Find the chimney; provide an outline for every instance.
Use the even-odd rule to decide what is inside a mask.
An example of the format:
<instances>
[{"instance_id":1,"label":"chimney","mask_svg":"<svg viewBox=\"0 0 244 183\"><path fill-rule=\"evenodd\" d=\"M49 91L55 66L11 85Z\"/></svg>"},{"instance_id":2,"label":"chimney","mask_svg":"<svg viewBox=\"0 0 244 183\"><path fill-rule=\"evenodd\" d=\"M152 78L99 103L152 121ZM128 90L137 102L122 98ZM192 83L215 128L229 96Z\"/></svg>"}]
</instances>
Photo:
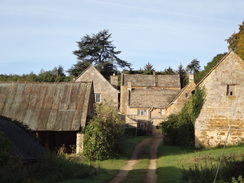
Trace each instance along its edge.
<instances>
[{"instance_id":1,"label":"chimney","mask_svg":"<svg viewBox=\"0 0 244 183\"><path fill-rule=\"evenodd\" d=\"M110 82L113 87L117 89L118 89L118 77L119 76L115 75L115 73L111 76L110 77Z\"/></svg>"},{"instance_id":2,"label":"chimney","mask_svg":"<svg viewBox=\"0 0 244 183\"><path fill-rule=\"evenodd\" d=\"M130 81L127 83L127 87L130 92L132 89L132 83Z\"/></svg>"},{"instance_id":3,"label":"chimney","mask_svg":"<svg viewBox=\"0 0 244 183\"><path fill-rule=\"evenodd\" d=\"M189 83L192 82L194 82L194 74L190 74L188 75L189 79Z\"/></svg>"}]
</instances>

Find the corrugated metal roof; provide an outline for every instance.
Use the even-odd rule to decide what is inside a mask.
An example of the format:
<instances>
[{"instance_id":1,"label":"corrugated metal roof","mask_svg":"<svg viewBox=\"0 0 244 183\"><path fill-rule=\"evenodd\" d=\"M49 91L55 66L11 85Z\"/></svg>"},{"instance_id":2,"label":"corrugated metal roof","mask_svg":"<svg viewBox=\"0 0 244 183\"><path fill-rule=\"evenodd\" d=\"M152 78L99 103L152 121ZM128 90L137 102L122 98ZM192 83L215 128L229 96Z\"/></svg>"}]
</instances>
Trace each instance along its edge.
<instances>
[{"instance_id":1,"label":"corrugated metal roof","mask_svg":"<svg viewBox=\"0 0 244 183\"><path fill-rule=\"evenodd\" d=\"M153 108L151 107L158 108L164 108L179 94L180 90L165 89L159 88L146 88L148 89L143 88L141 89L132 89L130 96L130 107L143 108Z\"/></svg>"},{"instance_id":2,"label":"corrugated metal roof","mask_svg":"<svg viewBox=\"0 0 244 183\"><path fill-rule=\"evenodd\" d=\"M71 82L69 83L0 83L0 115L23 123L29 126L29 128L35 131L78 131L81 126L85 126L86 118L89 102L89 98L91 90L92 82Z\"/></svg>"}]
</instances>

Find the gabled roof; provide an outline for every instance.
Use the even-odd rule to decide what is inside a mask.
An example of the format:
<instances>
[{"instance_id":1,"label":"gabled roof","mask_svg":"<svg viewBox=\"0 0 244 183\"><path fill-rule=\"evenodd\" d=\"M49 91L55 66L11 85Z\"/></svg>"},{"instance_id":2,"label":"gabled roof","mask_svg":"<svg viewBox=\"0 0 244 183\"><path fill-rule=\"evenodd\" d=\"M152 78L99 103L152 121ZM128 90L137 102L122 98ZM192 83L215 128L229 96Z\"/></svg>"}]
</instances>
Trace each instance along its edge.
<instances>
[{"instance_id":1,"label":"gabled roof","mask_svg":"<svg viewBox=\"0 0 244 183\"><path fill-rule=\"evenodd\" d=\"M63 83L16 83L0 83L0 115L23 123L28 126L31 130L36 131L76 131L80 130L80 128L85 126L89 103L92 84L91 82Z\"/></svg>"},{"instance_id":2,"label":"gabled roof","mask_svg":"<svg viewBox=\"0 0 244 183\"><path fill-rule=\"evenodd\" d=\"M135 88L137 89L132 89L130 96L130 101L129 106L133 108L166 108L167 104L168 106L172 100L179 94L180 90L176 90L160 88Z\"/></svg>"},{"instance_id":3,"label":"gabled roof","mask_svg":"<svg viewBox=\"0 0 244 183\"><path fill-rule=\"evenodd\" d=\"M179 75L152 75L134 74L124 74L123 77L123 81L122 85L128 85L128 82L131 82L131 86L143 87L155 87L153 86L168 88L180 88L180 80Z\"/></svg>"},{"instance_id":4,"label":"gabled roof","mask_svg":"<svg viewBox=\"0 0 244 183\"><path fill-rule=\"evenodd\" d=\"M112 87L111 88L119 93L119 91L113 87L101 73L92 65L91 65L85 69L76 79L75 81L77 82L82 81L87 81L87 80L83 78L83 75L88 72L91 72L96 73L92 75L90 79L90 81L92 81L98 78L99 77L103 82L107 83L108 87Z\"/></svg>"},{"instance_id":5,"label":"gabled roof","mask_svg":"<svg viewBox=\"0 0 244 183\"><path fill-rule=\"evenodd\" d=\"M179 95L175 95L177 96L166 106L166 108L170 107L174 102L175 104L175 100L176 102L177 100L185 91L186 90L190 87L193 86L195 89L196 85L194 82L189 82L185 87L181 89L181 91L177 94Z\"/></svg>"},{"instance_id":6,"label":"gabled roof","mask_svg":"<svg viewBox=\"0 0 244 183\"><path fill-rule=\"evenodd\" d=\"M234 51L231 51L228 53L215 65L205 76L197 85L197 86L201 85L202 82L216 69L223 61L229 57L233 56L234 57L239 59L242 60Z\"/></svg>"}]
</instances>

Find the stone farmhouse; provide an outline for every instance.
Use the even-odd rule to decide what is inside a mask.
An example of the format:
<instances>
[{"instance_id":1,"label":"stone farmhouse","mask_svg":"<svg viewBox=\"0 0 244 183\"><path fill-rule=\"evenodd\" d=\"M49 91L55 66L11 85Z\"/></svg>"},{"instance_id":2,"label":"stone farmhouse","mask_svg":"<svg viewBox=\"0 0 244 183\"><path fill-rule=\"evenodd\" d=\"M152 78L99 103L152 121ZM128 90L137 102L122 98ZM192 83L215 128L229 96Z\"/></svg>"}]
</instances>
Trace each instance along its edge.
<instances>
[{"instance_id":1,"label":"stone farmhouse","mask_svg":"<svg viewBox=\"0 0 244 183\"><path fill-rule=\"evenodd\" d=\"M110 77L111 81L111 83L109 83L99 71L92 65L90 65L84 72L79 75L75 81L78 82L87 82L91 81L93 82L94 90L95 102L98 103L106 102L111 104L118 108L119 104L118 101L119 103L118 97L119 99L119 91L117 90L118 80L118 76L114 75Z\"/></svg>"},{"instance_id":2,"label":"stone farmhouse","mask_svg":"<svg viewBox=\"0 0 244 183\"><path fill-rule=\"evenodd\" d=\"M241 141L243 142L244 136L244 115L243 111L244 107L244 62L238 55L231 51L205 76L199 84L200 88L204 88L206 94L205 101L199 116L195 123L195 147L213 147L225 144L226 141L228 146L229 145L235 144Z\"/></svg>"},{"instance_id":3,"label":"stone farmhouse","mask_svg":"<svg viewBox=\"0 0 244 183\"><path fill-rule=\"evenodd\" d=\"M42 145L49 149L53 149L61 147L64 143L69 149L69 146L76 146L76 152L80 152L82 150L83 134L83 130L86 124L88 116L92 116L94 113L94 95L92 82L86 82L54 83L13 83L0 83L0 116L2 116L22 123L31 129L41 141Z\"/></svg>"},{"instance_id":4,"label":"stone farmhouse","mask_svg":"<svg viewBox=\"0 0 244 183\"><path fill-rule=\"evenodd\" d=\"M125 116L126 122L129 126L135 127L140 130L147 131L154 133L161 133L157 129L160 123L166 119L168 115L179 112L184 105L193 90L194 90L195 86L192 78L190 83L183 89L180 88L180 80L179 75L158 75L126 74L122 74L121 79L121 96L120 111L123 116Z\"/></svg>"}]
</instances>

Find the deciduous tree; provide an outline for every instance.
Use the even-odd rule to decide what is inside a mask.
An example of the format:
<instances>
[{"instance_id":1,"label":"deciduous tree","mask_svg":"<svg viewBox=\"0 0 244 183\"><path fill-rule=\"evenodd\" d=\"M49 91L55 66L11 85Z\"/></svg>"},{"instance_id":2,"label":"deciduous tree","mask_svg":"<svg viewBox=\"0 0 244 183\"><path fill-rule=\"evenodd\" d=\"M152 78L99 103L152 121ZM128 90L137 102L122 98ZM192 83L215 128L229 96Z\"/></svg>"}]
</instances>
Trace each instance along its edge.
<instances>
[{"instance_id":1,"label":"deciduous tree","mask_svg":"<svg viewBox=\"0 0 244 183\"><path fill-rule=\"evenodd\" d=\"M244 58L244 23L243 21L241 25L239 25L239 32L237 33L232 34L227 40L226 38L227 43L229 44L228 48L232 50L238 54L243 60Z\"/></svg>"},{"instance_id":2,"label":"deciduous tree","mask_svg":"<svg viewBox=\"0 0 244 183\"><path fill-rule=\"evenodd\" d=\"M118 142L121 137L124 133L125 122L122 119L118 112L115 108L108 104L99 104L97 105L96 106L96 116L93 117L90 121L85 130L84 143L84 155L91 160L102 160L111 158L115 156L118 152Z\"/></svg>"}]
</instances>

